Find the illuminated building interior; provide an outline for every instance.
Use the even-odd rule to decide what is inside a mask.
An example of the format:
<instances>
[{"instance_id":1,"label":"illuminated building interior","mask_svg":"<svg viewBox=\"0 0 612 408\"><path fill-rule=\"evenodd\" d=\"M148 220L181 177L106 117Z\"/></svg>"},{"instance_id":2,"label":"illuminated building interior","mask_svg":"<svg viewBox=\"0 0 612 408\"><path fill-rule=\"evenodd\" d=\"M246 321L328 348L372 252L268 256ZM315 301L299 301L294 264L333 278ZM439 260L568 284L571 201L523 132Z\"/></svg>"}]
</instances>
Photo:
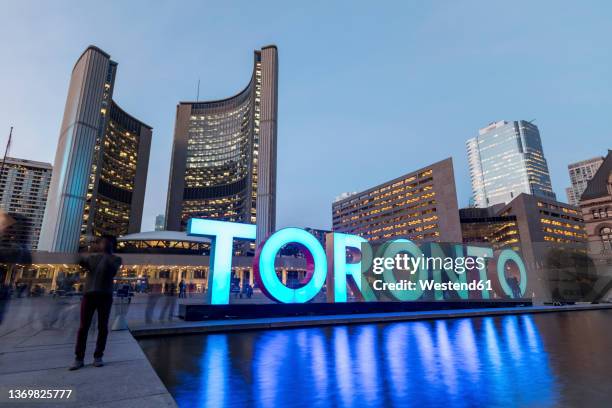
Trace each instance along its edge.
<instances>
[{"instance_id":1,"label":"illuminated building interior","mask_svg":"<svg viewBox=\"0 0 612 408\"><path fill-rule=\"evenodd\" d=\"M251 85L241 93L226 102L193 104L190 117L185 176L183 209L181 215L181 226L183 230L189 218L211 218L229 221L255 223L256 218L251 190L257 187L256 180L250 183L250 164L258 154L249 120L252 114Z\"/></svg>"},{"instance_id":2,"label":"illuminated building interior","mask_svg":"<svg viewBox=\"0 0 612 408\"><path fill-rule=\"evenodd\" d=\"M204 237L190 236L183 232L169 231L153 231L149 232L142 232L130 234L118 238L117 253L141 253L164 254L199 255L209 255L210 251L210 239Z\"/></svg>"},{"instance_id":3,"label":"illuminated building interior","mask_svg":"<svg viewBox=\"0 0 612 408\"><path fill-rule=\"evenodd\" d=\"M252 77L246 87L236 95L226 99L212 101L180 102L177 108L172 161L166 213L166 230L185 231L189 218L202 218L256 224L260 227L260 236L266 236L275 229L276 120L276 47L270 46L255 51ZM252 243L250 249L256 246Z\"/></svg>"},{"instance_id":4,"label":"illuminated building interior","mask_svg":"<svg viewBox=\"0 0 612 408\"><path fill-rule=\"evenodd\" d=\"M120 255L124 262L115 280L115 284L127 284L137 291L141 290L152 293L161 293L167 285L174 284L176 288L182 279L187 284L190 292L199 293L206 291L208 285L209 261L208 255L195 255L185 252L178 253L172 248L157 248L150 253L146 248L141 251L129 250L127 241L135 242L139 240L138 234L132 234L127 240L120 241ZM34 253L31 264L0 262L0 278L7 283L11 280L16 284L25 283L31 288L38 286L43 288L47 292L54 290L79 291L79 285L84 281L84 273L78 264L76 256L60 253ZM297 287L306 275L306 261L301 257L283 257L278 259L277 272L281 281L289 287ZM231 289L236 292L248 284L257 289L252 268L253 257L236 256L233 260ZM147 242L143 241L144 245L156 246L152 236ZM162 236L159 241L171 242L172 237ZM196 238L192 243L197 244L200 238ZM203 240L198 244L205 245ZM323 301L324 297L318 299Z\"/></svg>"},{"instance_id":5,"label":"illuminated building interior","mask_svg":"<svg viewBox=\"0 0 612 408\"><path fill-rule=\"evenodd\" d=\"M152 132L152 128L132 116L119 107L113 99L114 87L118 64L110 59L110 55L95 46L89 46L78 59L72 72L62 127L60 133L54 167L41 234L40 249L55 252L76 252L89 244L93 238L103 235L119 236L140 230L146 184Z\"/></svg>"},{"instance_id":6,"label":"illuminated building interior","mask_svg":"<svg viewBox=\"0 0 612 408\"><path fill-rule=\"evenodd\" d=\"M92 167L97 175L97 194L93 194L95 182L90 184L91 192L89 192L84 214L84 220L82 230L82 239L92 236L112 235L117 236L125 234L129 231L129 227L133 193L135 188L140 138L140 128L142 124L121 110L116 104L112 102L107 127Z\"/></svg>"},{"instance_id":7,"label":"illuminated building interior","mask_svg":"<svg viewBox=\"0 0 612 408\"><path fill-rule=\"evenodd\" d=\"M358 235L373 243L380 242L399 237L417 241L454 241L461 242L460 230L452 170L452 162L448 159L428 167L367 190L336 201L332 205L334 231ZM441 223L453 221L451 226L442 226ZM446 188L442 191L443 187L449 187L452 183L452 188Z\"/></svg>"},{"instance_id":8,"label":"illuminated building interior","mask_svg":"<svg viewBox=\"0 0 612 408\"><path fill-rule=\"evenodd\" d=\"M520 241L520 237L516 217L512 215L503 216L495 214L495 206L488 208L468 208L460 210L460 214L463 242L467 244L489 244L495 249L511 246L515 248Z\"/></svg>"}]
</instances>

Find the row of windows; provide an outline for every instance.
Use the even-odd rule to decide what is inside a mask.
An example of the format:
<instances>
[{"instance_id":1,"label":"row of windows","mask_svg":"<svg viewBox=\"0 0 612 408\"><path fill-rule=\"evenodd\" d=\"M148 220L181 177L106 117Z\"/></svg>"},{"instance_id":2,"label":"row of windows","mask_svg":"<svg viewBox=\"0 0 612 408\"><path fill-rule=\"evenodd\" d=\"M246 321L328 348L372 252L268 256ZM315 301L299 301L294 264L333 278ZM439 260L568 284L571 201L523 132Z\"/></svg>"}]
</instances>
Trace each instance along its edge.
<instances>
[{"instance_id":1,"label":"row of windows","mask_svg":"<svg viewBox=\"0 0 612 408\"><path fill-rule=\"evenodd\" d=\"M602 218L612 217L612 207L605 208L601 208L593 209L592 212L592 216L597 219Z\"/></svg>"}]
</instances>

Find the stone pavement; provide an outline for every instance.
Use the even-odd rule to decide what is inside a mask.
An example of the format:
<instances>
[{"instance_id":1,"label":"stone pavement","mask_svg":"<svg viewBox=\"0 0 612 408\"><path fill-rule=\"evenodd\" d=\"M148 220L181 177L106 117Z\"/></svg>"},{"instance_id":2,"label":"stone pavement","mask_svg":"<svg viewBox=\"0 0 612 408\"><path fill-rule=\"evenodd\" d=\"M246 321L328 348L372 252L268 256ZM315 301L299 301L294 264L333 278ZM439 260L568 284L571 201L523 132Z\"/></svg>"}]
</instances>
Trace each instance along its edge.
<instances>
[{"instance_id":1,"label":"stone pavement","mask_svg":"<svg viewBox=\"0 0 612 408\"><path fill-rule=\"evenodd\" d=\"M92 367L92 356L97 332L93 327L89 334L85 367L76 371L66 370L74 358L73 352L79 313L78 298L54 299L47 297L43 298L13 299L9 305L0 326L0 407L10 406L21 407L50 407L57 406L80 407L176 407L175 402L157 375L136 341L128 330L110 332L104 359L107 365L100 368ZM70 389L74 391L69 400L8 400L8 389Z\"/></svg>"}]
</instances>

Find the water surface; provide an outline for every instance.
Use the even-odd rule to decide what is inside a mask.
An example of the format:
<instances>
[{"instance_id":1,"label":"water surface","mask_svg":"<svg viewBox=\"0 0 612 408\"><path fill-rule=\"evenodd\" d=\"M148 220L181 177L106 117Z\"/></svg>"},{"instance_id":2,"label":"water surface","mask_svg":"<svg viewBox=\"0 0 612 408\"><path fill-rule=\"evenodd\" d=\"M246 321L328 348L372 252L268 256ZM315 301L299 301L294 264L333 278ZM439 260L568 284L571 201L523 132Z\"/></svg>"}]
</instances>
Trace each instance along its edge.
<instances>
[{"instance_id":1,"label":"water surface","mask_svg":"<svg viewBox=\"0 0 612 408\"><path fill-rule=\"evenodd\" d=\"M227 334L191 335L140 340L140 344L163 381L181 407L242 407L247 406L270 407L384 407L388 406L407 407L493 407L612 406L612 311L583 311L573 312L479 318L244 332Z\"/></svg>"}]
</instances>

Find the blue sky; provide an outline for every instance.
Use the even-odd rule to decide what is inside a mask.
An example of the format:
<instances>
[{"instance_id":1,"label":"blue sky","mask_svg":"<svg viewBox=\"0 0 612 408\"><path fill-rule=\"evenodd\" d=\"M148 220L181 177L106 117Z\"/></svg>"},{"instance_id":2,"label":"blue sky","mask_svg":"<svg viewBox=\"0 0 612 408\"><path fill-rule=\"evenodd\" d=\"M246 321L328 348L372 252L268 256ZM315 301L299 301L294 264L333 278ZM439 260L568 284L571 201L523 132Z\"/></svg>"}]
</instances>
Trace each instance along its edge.
<instances>
[{"instance_id":1,"label":"blue sky","mask_svg":"<svg viewBox=\"0 0 612 408\"><path fill-rule=\"evenodd\" d=\"M605 154L612 145L611 113L612 109L612 2L521 1L505 2L479 1L319 1L298 2L114 1L97 2L73 1L9 1L0 5L0 141L4 146L10 125L16 126L11 156L53 162L71 69L81 52L91 43L107 51L119 64L114 99L127 111L154 127L154 134L142 230L153 229L155 215L164 212L176 103L195 98L198 77L201 81L200 100L230 97L246 85L252 70L252 50L273 43L279 48L278 187L278 226L330 227L332 199L342 192L364 189L452 155L460 207L468 204L470 188L464 142L480 128L495 120L534 119L539 126L555 192L565 202L565 188L568 184L567 163Z\"/></svg>"}]
</instances>

